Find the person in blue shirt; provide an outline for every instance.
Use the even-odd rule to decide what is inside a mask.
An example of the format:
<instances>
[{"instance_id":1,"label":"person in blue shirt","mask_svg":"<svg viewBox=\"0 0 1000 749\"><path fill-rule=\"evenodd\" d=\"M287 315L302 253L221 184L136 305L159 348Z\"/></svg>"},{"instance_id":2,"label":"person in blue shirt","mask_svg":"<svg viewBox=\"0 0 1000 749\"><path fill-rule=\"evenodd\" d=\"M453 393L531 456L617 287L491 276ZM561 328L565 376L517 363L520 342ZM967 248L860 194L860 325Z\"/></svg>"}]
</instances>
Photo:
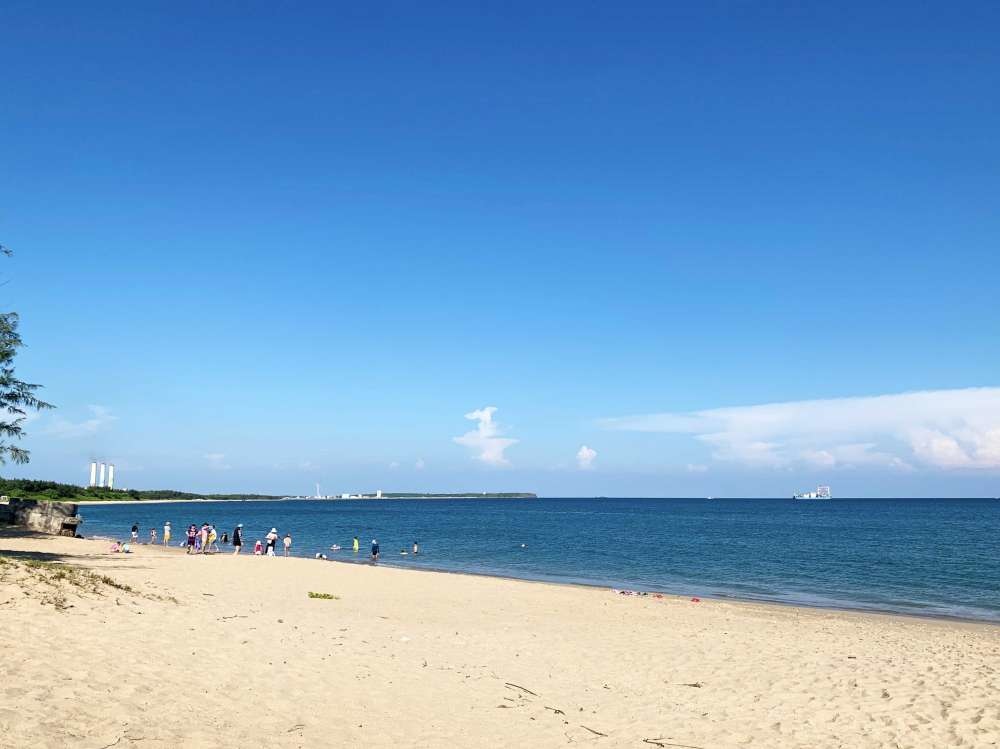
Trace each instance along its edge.
<instances>
[{"instance_id":1,"label":"person in blue shirt","mask_svg":"<svg viewBox=\"0 0 1000 749\"><path fill-rule=\"evenodd\" d=\"M376 539L373 538L371 548L371 558L373 562L377 562L380 552L379 545Z\"/></svg>"}]
</instances>

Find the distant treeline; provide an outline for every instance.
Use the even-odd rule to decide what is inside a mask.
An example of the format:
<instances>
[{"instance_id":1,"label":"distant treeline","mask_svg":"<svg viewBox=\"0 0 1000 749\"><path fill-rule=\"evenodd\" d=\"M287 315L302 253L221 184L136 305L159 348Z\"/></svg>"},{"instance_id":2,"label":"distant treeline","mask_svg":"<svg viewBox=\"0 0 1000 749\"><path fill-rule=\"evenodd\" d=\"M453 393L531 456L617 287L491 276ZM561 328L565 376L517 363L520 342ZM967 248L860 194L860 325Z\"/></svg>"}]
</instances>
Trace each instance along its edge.
<instances>
[{"instance_id":1,"label":"distant treeline","mask_svg":"<svg viewBox=\"0 0 1000 749\"><path fill-rule=\"evenodd\" d=\"M204 499L278 499L278 496L245 494L199 494L169 490L121 490L102 487L86 487L49 481L26 479L10 479L0 478L0 495L30 499L61 501L185 500Z\"/></svg>"},{"instance_id":2,"label":"distant treeline","mask_svg":"<svg viewBox=\"0 0 1000 749\"><path fill-rule=\"evenodd\" d=\"M465 498L537 498L537 495L533 493L494 493L470 492L466 493L458 492L451 492L449 493L383 493L382 498L452 498L456 497Z\"/></svg>"}]
</instances>

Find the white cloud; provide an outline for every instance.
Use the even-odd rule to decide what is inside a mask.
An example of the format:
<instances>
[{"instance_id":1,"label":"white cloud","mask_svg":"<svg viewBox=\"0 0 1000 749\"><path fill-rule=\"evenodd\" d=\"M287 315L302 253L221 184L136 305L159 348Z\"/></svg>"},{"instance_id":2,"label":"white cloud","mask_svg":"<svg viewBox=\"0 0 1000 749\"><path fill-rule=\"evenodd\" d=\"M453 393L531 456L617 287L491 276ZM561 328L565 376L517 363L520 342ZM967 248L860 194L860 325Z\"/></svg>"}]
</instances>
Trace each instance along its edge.
<instances>
[{"instance_id":1,"label":"white cloud","mask_svg":"<svg viewBox=\"0 0 1000 749\"><path fill-rule=\"evenodd\" d=\"M593 462L596 458L598 454L597 451L592 449L585 445L581 446L576 454L576 458L578 466L581 470L593 470Z\"/></svg>"},{"instance_id":2,"label":"white cloud","mask_svg":"<svg viewBox=\"0 0 1000 749\"><path fill-rule=\"evenodd\" d=\"M203 456L206 461L208 461L209 467L215 470L229 470L231 466L225 463L225 455L222 453L208 453Z\"/></svg>"},{"instance_id":3,"label":"white cloud","mask_svg":"<svg viewBox=\"0 0 1000 749\"><path fill-rule=\"evenodd\" d=\"M708 466L703 464L695 464L689 463L686 467L687 471L691 473L704 473L708 471Z\"/></svg>"},{"instance_id":4,"label":"white cloud","mask_svg":"<svg viewBox=\"0 0 1000 749\"><path fill-rule=\"evenodd\" d=\"M415 469L418 470L423 470L425 467L425 461L421 458L415 462Z\"/></svg>"},{"instance_id":5,"label":"white cloud","mask_svg":"<svg viewBox=\"0 0 1000 749\"><path fill-rule=\"evenodd\" d=\"M779 468L802 464L821 468L875 466L905 470L918 466L940 469L1000 469L1000 387L928 391L872 396L777 403L680 413L661 413L603 420L603 427L617 430L689 434L709 446L715 459L759 467Z\"/></svg>"},{"instance_id":6,"label":"white cloud","mask_svg":"<svg viewBox=\"0 0 1000 749\"><path fill-rule=\"evenodd\" d=\"M500 437L501 431L499 425L493 421L493 415L498 409L493 406L488 406L465 415L466 419L479 422L477 429L466 433L462 436L453 438L454 442L474 450L477 454L475 458L487 464L497 466L507 466L509 462L504 454L505 450L519 441L517 439Z\"/></svg>"},{"instance_id":7,"label":"white cloud","mask_svg":"<svg viewBox=\"0 0 1000 749\"><path fill-rule=\"evenodd\" d=\"M388 466L390 470L394 470L399 469L400 465L398 461L391 461Z\"/></svg>"},{"instance_id":8,"label":"white cloud","mask_svg":"<svg viewBox=\"0 0 1000 749\"><path fill-rule=\"evenodd\" d=\"M44 432L60 438L75 438L88 436L101 431L117 419L108 408L98 405L88 405L88 409L91 414L91 418L78 422L73 422L60 417L54 418Z\"/></svg>"}]
</instances>

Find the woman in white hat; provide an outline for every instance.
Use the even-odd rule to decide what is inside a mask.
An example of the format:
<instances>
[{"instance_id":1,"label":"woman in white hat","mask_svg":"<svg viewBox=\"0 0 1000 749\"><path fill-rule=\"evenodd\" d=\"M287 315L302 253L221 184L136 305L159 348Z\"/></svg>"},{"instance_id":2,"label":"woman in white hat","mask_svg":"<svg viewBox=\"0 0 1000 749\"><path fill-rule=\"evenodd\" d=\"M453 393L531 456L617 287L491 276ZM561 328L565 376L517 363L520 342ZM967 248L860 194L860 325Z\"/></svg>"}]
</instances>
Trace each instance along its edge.
<instances>
[{"instance_id":1,"label":"woman in white hat","mask_svg":"<svg viewBox=\"0 0 1000 749\"><path fill-rule=\"evenodd\" d=\"M266 556L275 556L275 545L278 539L277 529L273 527L266 536Z\"/></svg>"}]
</instances>

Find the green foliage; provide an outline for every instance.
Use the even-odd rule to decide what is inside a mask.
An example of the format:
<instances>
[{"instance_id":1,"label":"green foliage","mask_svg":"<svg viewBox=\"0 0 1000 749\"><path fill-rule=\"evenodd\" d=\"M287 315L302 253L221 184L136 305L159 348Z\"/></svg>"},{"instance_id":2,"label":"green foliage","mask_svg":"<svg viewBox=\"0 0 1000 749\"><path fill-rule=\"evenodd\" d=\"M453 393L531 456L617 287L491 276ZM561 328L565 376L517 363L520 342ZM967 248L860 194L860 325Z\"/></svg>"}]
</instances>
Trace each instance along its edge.
<instances>
[{"instance_id":1,"label":"green foliage","mask_svg":"<svg viewBox=\"0 0 1000 749\"><path fill-rule=\"evenodd\" d=\"M58 501L90 501L161 500L226 499L277 499L281 497L266 495L210 494L200 494L181 492L173 490L125 490L102 487L86 487L49 481L29 479L10 479L0 478L0 495L30 499Z\"/></svg>"},{"instance_id":2,"label":"green foliage","mask_svg":"<svg viewBox=\"0 0 1000 749\"><path fill-rule=\"evenodd\" d=\"M470 492L464 493L460 492L444 493L393 493L383 493L383 498L392 499L419 498L492 498L497 499L520 498L537 498L536 493L522 492L490 492L486 493L478 492Z\"/></svg>"},{"instance_id":3,"label":"green foliage","mask_svg":"<svg viewBox=\"0 0 1000 749\"><path fill-rule=\"evenodd\" d=\"M16 312L0 313L0 464L6 463L8 459L16 463L27 463L30 452L12 443L23 436L22 424L28 409L37 410L52 408L51 405L37 398L35 394L40 386L24 382L15 376L14 359L19 348L24 345L18 331L19 319ZM0 253L10 256L11 251L0 244Z\"/></svg>"}]
</instances>

